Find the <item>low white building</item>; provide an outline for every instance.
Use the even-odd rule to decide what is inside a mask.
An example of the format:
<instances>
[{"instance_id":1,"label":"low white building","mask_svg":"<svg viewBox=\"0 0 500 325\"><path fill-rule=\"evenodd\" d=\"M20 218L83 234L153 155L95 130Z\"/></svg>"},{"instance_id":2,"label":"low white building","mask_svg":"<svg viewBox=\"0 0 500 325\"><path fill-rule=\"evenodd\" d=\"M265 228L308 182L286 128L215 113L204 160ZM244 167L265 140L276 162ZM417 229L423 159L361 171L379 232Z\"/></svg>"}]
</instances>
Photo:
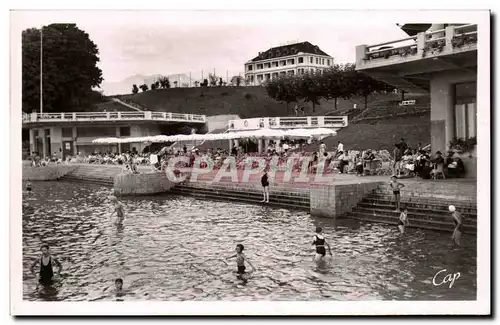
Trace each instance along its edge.
<instances>
[{"instance_id":1,"label":"low white building","mask_svg":"<svg viewBox=\"0 0 500 325\"><path fill-rule=\"evenodd\" d=\"M319 47L308 42L302 42L271 48L264 52L260 52L258 56L249 61L245 65L245 79L248 85L259 85L266 81L279 76L303 74L307 72L313 72L318 73L332 66L334 61L333 57L322 51Z\"/></svg>"}]
</instances>

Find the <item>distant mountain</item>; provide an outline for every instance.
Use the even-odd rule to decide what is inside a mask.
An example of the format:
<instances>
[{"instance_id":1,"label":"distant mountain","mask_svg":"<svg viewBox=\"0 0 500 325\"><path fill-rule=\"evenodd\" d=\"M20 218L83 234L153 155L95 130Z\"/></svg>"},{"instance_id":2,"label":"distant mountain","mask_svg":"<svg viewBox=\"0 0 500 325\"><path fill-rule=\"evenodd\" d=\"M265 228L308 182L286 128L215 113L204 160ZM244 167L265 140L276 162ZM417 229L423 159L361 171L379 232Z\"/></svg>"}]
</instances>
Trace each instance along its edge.
<instances>
[{"instance_id":1,"label":"distant mountain","mask_svg":"<svg viewBox=\"0 0 500 325\"><path fill-rule=\"evenodd\" d=\"M134 83L138 86L145 84L149 87L161 77L164 75L158 74L149 76L139 75L134 75L127 78L122 81L118 82L102 82L101 89L104 94L109 96L116 95L130 94L132 91L132 87ZM177 82L177 86L188 87L190 83L190 79L188 75L184 74L175 74L173 75L167 75L170 81L171 87L175 87L175 82ZM199 80L191 79L191 86L194 86L195 81L201 82Z\"/></svg>"}]
</instances>

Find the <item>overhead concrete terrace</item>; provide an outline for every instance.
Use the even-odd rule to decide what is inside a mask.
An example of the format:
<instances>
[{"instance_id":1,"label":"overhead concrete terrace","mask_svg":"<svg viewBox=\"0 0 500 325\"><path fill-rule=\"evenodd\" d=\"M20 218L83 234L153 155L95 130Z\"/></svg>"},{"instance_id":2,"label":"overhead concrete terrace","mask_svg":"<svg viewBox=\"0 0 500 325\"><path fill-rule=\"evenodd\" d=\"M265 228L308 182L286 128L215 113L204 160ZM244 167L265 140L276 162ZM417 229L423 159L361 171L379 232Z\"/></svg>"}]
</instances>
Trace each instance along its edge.
<instances>
[{"instance_id":1,"label":"overhead concrete terrace","mask_svg":"<svg viewBox=\"0 0 500 325\"><path fill-rule=\"evenodd\" d=\"M476 74L477 66L477 51L478 33L476 24L467 24L469 25L451 26L429 32L422 32L406 38L373 45L361 45L356 47L356 69L377 79L409 92L416 93L429 93L429 81L435 73L441 73Z\"/></svg>"},{"instance_id":2,"label":"overhead concrete terrace","mask_svg":"<svg viewBox=\"0 0 500 325\"><path fill-rule=\"evenodd\" d=\"M141 112L137 111L138 112L77 112L55 113L38 113L24 114L22 122L25 128L41 125L51 125L55 124L60 125L63 123L69 124L108 122L155 122L159 123L166 122L173 122L198 123L203 124L207 121L205 115L162 112L157 112L145 111Z\"/></svg>"}]
</instances>

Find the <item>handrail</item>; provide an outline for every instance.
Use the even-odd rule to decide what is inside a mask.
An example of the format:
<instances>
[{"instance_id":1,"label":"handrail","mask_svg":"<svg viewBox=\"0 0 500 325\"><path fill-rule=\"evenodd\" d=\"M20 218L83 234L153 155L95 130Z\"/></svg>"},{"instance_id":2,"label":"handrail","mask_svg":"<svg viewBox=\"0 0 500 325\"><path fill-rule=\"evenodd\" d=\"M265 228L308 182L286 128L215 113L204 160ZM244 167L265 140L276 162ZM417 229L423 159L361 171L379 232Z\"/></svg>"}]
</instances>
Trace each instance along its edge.
<instances>
[{"instance_id":1,"label":"handrail","mask_svg":"<svg viewBox=\"0 0 500 325\"><path fill-rule=\"evenodd\" d=\"M377 47L390 44L397 43L410 40L416 40L417 37L416 36L412 36L410 37L398 40L385 42L384 43L380 43L375 45L372 45L368 46L368 48Z\"/></svg>"},{"instance_id":2,"label":"handrail","mask_svg":"<svg viewBox=\"0 0 500 325\"><path fill-rule=\"evenodd\" d=\"M410 45L406 45L395 47L384 49L371 51L366 54L372 54L381 53L389 51L396 50L404 48L408 48L415 47L418 45L416 44L408 44Z\"/></svg>"},{"instance_id":3,"label":"handrail","mask_svg":"<svg viewBox=\"0 0 500 325\"><path fill-rule=\"evenodd\" d=\"M59 120L67 122L69 121L94 120L128 120L132 119L147 120L177 120L192 121L205 122L207 118L203 115L179 113L169 113L145 111L140 112L77 112L55 113L39 113L23 114L23 122L31 122L29 123L51 120Z\"/></svg>"}]
</instances>

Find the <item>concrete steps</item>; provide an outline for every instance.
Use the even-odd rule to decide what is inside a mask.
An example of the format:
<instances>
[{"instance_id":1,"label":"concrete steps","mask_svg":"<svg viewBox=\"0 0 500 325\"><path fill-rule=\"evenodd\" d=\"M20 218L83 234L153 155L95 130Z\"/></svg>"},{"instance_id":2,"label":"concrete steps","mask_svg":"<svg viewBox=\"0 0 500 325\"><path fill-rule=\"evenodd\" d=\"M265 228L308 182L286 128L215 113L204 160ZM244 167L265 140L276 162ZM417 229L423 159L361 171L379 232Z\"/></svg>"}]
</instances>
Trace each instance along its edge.
<instances>
[{"instance_id":1,"label":"concrete steps","mask_svg":"<svg viewBox=\"0 0 500 325\"><path fill-rule=\"evenodd\" d=\"M413 188L412 192L402 190L401 194L401 205L408 207L408 216L410 223L410 227L451 232L455 228L448 208L450 204L455 205L457 209L465 217L464 226L465 233L477 233L477 208L475 186L465 184L465 186L457 186L457 184L435 184L425 186L412 186L413 184L407 184ZM373 222L398 225L400 213L395 212L395 203L391 201L393 198L392 190L385 184L379 186L370 194L363 199L346 217L360 220L368 222Z\"/></svg>"},{"instance_id":2,"label":"concrete steps","mask_svg":"<svg viewBox=\"0 0 500 325\"><path fill-rule=\"evenodd\" d=\"M172 193L183 195L186 195L213 200L218 200L229 201L253 204L260 204L268 206L287 208L297 210L310 211L310 202L309 193L291 192L287 192L276 190L270 192L270 203L261 203L263 196L261 191L256 188L234 188L236 187L231 188L216 184L211 184L207 186L197 186L197 184L185 184L181 185L178 185L171 190Z\"/></svg>"}]
</instances>

